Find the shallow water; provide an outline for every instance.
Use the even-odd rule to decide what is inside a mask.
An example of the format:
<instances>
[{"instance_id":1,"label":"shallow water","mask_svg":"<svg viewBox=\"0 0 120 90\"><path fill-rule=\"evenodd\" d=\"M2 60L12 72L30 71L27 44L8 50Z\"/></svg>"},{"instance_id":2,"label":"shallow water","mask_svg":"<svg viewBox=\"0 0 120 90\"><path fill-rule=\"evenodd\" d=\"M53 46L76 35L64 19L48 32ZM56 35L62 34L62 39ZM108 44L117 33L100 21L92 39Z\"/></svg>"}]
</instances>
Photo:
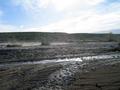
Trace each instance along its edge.
<instances>
[{"instance_id":1,"label":"shallow water","mask_svg":"<svg viewBox=\"0 0 120 90\"><path fill-rule=\"evenodd\" d=\"M57 63L68 62L79 61L80 62L88 60L93 60L106 59L116 59L120 58L120 54L111 54L107 55L103 55L89 56L82 57L72 58L59 59L47 60L38 61L34 61L30 62L32 61L24 62L14 62L7 64L0 64L0 67L3 66L18 65L22 65L31 64L42 64L53 63Z\"/></svg>"}]
</instances>

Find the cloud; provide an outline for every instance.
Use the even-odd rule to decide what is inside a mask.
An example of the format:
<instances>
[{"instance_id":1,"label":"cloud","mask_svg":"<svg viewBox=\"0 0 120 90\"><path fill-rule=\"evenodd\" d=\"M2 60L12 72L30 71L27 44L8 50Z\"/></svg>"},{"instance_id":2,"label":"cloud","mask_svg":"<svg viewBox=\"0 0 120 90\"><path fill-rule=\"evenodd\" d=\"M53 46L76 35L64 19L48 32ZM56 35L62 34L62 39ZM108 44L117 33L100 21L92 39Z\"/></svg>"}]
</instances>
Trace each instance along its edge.
<instances>
[{"instance_id":1,"label":"cloud","mask_svg":"<svg viewBox=\"0 0 120 90\"><path fill-rule=\"evenodd\" d=\"M47 0L12 0L13 4L17 6L20 6L24 9L29 12L34 12L32 11L39 12L41 8L46 8L48 5L47 1L48 2Z\"/></svg>"},{"instance_id":2,"label":"cloud","mask_svg":"<svg viewBox=\"0 0 120 90\"><path fill-rule=\"evenodd\" d=\"M80 9L88 8L96 5L104 1L102 0L51 0L52 3L56 10L61 11L65 11L70 10L68 11L74 10L79 8Z\"/></svg>"},{"instance_id":3,"label":"cloud","mask_svg":"<svg viewBox=\"0 0 120 90\"><path fill-rule=\"evenodd\" d=\"M35 26L27 27L22 26L18 27L10 25L0 24L0 32L28 32L59 32L76 33L90 33L102 31L106 30L107 32L107 30L116 29L120 28L120 15L119 15L115 13L101 14L103 15L99 14L98 14L94 12L91 12L84 14L80 16L74 17L75 16L71 17L65 18L62 20L57 22L51 23L50 24L36 27Z\"/></svg>"},{"instance_id":4,"label":"cloud","mask_svg":"<svg viewBox=\"0 0 120 90\"><path fill-rule=\"evenodd\" d=\"M65 19L62 20L51 24L45 26L39 27L27 28L23 30L26 31L36 31L40 32L38 31L43 32L61 32L76 33L90 33L106 30L116 29L120 28L119 23L120 25L120 16L113 13L105 14L106 15L101 15L94 13L89 13L88 15L88 12L85 16L83 15L84 16L73 17Z\"/></svg>"},{"instance_id":5,"label":"cloud","mask_svg":"<svg viewBox=\"0 0 120 90\"><path fill-rule=\"evenodd\" d=\"M116 29L120 28L120 13L119 9L120 7L120 3L118 2L114 2L109 5L104 6L103 4L104 4L106 0L14 0L15 4L18 6L20 6L25 9L28 13L31 12L35 13L36 15L36 12L41 14L40 11L41 9L52 10L56 10L56 12L60 12L65 15L64 16L61 20L54 22L52 22L47 25L46 25L35 27L33 26L24 28L23 27L21 31L28 31L53 32L60 32L77 33L88 33L95 32L112 29ZM101 7L102 10L96 7ZM101 12L104 11L104 13ZM104 7L101 6L103 5ZM104 10L105 9L105 12Z\"/></svg>"},{"instance_id":6,"label":"cloud","mask_svg":"<svg viewBox=\"0 0 120 90\"><path fill-rule=\"evenodd\" d=\"M14 0L12 1L16 4L14 5L20 5L21 6L26 10L32 11L33 10L40 11L41 8L48 8L53 7L51 8L58 10L56 11L61 11L74 10L78 8L82 8L81 9L88 7L94 6L103 2L105 1L103 0Z\"/></svg>"}]
</instances>

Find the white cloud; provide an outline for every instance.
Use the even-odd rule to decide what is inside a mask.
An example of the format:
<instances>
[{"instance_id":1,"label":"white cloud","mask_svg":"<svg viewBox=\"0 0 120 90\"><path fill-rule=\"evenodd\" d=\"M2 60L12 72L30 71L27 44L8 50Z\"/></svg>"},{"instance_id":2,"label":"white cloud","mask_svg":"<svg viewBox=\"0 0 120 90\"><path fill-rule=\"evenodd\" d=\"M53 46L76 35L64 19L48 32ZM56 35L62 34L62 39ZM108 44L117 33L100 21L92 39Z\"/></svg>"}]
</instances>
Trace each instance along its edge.
<instances>
[{"instance_id":1,"label":"white cloud","mask_svg":"<svg viewBox=\"0 0 120 90\"><path fill-rule=\"evenodd\" d=\"M31 12L36 11L34 12L39 12L41 8L47 8L49 2L47 1L49 0L12 0L12 1L16 6L20 6L26 10L26 11Z\"/></svg>"},{"instance_id":2,"label":"white cloud","mask_svg":"<svg viewBox=\"0 0 120 90\"><path fill-rule=\"evenodd\" d=\"M29 31L34 32L60 32L77 33L89 33L102 31L107 30L116 29L120 28L120 15L119 15L115 13L101 14L103 15L95 13L91 12L92 13L87 13L77 17L72 16L74 17L64 18L63 20L49 24L47 25L35 27L34 26L28 27L26 27L22 25L19 27L14 26L10 25L0 24L0 32L31 32Z\"/></svg>"},{"instance_id":3,"label":"white cloud","mask_svg":"<svg viewBox=\"0 0 120 90\"><path fill-rule=\"evenodd\" d=\"M73 10L77 8L83 8L81 9L88 7L94 6L104 1L105 0L13 0L13 1L16 5L20 5L25 9L30 11L34 9L35 10L40 11L41 8L47 8L52 7L57 10L60 11Z\"/></svg>"},{"instance_id":4,"label":"white cloud","mask_svg":"<svg viewBox=\"0 0 120 90\"><path fill-rule=\"evenodd\" d=\"M119 3L117 2L110 4L110 6L108 8L108 12L115 12L116 14L120 14L120 1Z\"/></svg>"},{"instance_id":5,"label":"white cloud","mask_svg":"<svg viewBox=\"0 0 120 90\"><path fill-rule=\"evenodd\" d=\"M60 11L74 10L78 8L83 9L87 7L95 6L96 5L104 1L102 0L51 0L52 3L55 8L56 9Z\"/></svg>"},{"instance_id":6,"label":"white cloud","mask_svg":"<svg viewBox=\"0 0 120 90\"><path fill-rule=\"evenodd\" d=\"M99 13L99 11L96 7L105 1L106 0L12 0L14 1L16 5L20 5L21 6L26 10L29 12L29 11L38 12L39 14L41 8L42 9L51 9L49 10L55 9L57 13L58 12L62 12L60 13L64 14L64 18L62 20L52 23L50 23L47 25L36 27L32 26L30 27L22 28L21 31L32 31L49 32L60 32L77 33L88 33L95 32L112 29L116 29L120 28L120 11L117 9L120 7L120 3L113 3L108 7L107 11L103 14Z\"/></svg>"},{"instance_id":7,"label":"white cloud","mask_svg":"<svg viewBox=\"0 0 120 90\"><path fill-rule=\"evenodd\" d=\"M87 13L86 15L75 17L68 18L54 23L44 26L35 28L27 28L23 30L26 31L36 31L40 32L38 31L43 32L61 32L76 33L80 33L78 32L85 33L89 33L101 31L106 30L112 29L116 29L120 28L119 23L120 25L120 16L115 14L116 13L111 13L103 15L101 15L94 13L89 13L89 14Z\"/></svg>"}]
</instances>

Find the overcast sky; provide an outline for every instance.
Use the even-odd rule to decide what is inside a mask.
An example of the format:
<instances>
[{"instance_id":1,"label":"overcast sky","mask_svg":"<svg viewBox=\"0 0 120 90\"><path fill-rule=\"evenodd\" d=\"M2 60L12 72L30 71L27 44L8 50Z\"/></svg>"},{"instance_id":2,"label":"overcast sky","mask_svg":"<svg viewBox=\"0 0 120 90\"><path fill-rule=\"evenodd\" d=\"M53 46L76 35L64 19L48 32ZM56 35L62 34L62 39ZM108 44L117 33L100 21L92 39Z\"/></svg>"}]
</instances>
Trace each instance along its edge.
<instances>
[{"instance_id":1,"label":"overcast sky","mask_svg":"<svg viewBox=\"0 0 120 90\"><path fill-rule=\"evenodd\" d=\"M120 29L120 0L0 0L0 32L27 32L31 31L44 32L58 32L77 33L90 33L108 30L116 29Z\"/></svg>"}]
</instances>

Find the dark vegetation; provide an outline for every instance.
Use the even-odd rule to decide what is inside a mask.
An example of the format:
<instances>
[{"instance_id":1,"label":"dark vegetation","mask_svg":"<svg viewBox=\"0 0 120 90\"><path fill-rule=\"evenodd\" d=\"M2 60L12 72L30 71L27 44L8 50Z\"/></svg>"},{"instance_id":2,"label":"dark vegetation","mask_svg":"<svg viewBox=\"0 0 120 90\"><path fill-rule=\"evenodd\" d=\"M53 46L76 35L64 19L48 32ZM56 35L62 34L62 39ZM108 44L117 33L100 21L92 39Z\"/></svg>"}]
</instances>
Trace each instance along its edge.
<instances>
[{"instance_id":1,"label":"dark vegetation","mask_svg":"<svg viewBox=\"0 0 120 90\"><path fill-rule=\"evenodd\" d=\"M81 33L75 34L59 33L52 33L36 32L28 32L30 33L26 32L21 32L17 33L18 32L14 33L0 33L0 42L43 42L41 41L46 42L46 41L53 42L72 42L87 41L120 41L120 35L118 34L107 33L105 34L93 34Z\"/></svg>"}]
</instances>

